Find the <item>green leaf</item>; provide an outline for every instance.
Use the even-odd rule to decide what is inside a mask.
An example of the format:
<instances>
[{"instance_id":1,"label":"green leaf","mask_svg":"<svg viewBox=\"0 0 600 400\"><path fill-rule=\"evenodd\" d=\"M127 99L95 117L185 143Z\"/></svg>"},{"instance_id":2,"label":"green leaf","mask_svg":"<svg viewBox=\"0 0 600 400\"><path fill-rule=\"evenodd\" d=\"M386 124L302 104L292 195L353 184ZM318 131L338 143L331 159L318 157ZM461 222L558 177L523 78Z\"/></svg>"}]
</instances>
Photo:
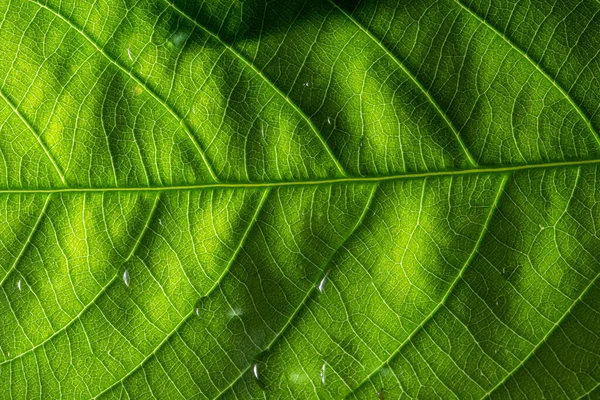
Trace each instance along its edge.
<instances>
[{"instance_id":1,"label":"green leaf","mask_svg":"<svg viewBox=\"0 0 600 400\"><path fill-rule=\"evenodd\" d=\"M598 398L600 394L600 4L599 0L365 0L361 1L213 0L13 0L0 2L0 393L11 398L380 398Z\"/></svg>"}]
</instances>

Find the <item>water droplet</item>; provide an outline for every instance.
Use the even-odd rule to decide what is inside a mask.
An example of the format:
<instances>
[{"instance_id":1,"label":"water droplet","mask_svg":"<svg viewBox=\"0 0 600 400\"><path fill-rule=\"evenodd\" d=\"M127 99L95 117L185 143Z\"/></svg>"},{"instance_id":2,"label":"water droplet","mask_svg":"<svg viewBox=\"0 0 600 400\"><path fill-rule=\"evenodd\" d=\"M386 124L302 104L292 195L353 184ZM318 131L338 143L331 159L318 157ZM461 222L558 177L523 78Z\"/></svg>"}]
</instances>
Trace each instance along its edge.
<instances>
[{"instance_id":1,"label":"water droplet","mask_svg":"<svg viewBox=\"0 0 600 400\"><path fill-rule=\"evenodd\" d=\"M320 376L321 384L324 385L325 385L326 375L326 371L327 363L325 362L322 366L320 372Z\"/></svg>"},{"instance_id":2,"label":"water droplet","mask_svg":"<svg viewBox=\"0 0 600 400\"><path fill-rule=\"evenodd\" d=\"M362 149L362 146L363 148L364 142L361 138L359 145Z\"/></svg>"},{"instance_id":3,"label":"water droplet","mask_svg":"<svg viewBox=\"0 0 600 400\"><path fill-rule=\"evenodd\" d=\"M189 36L188 32L180 31L172 35L171 40L172 44L176 47L179 48L183 47Z\"/></svg>"},{"instance_id":4,"label":"water droplet","mask_svg":"<svg viewBox=\"0 0 600 400\"><path fill-rule=\"evenodd\" d=\"M263 139L265 137L265 133L264 126L261 126L261 133Z\"/></svg>"},{"instance_id":5,"label":"water droplet","mask_svg":"<svg viewBox=\"0 0 600 400\"><path fill-rule=\"evenodd\" d=\"M309 87L310 85L308 81L307 80L304 84L305 87Z\"/></svg>"},{"instance_id":6,"label":"water droplet","mask_svg":"<svg viewBox=\"0 0 600 400\"><path fill-rule=\"evenodd\" d=\"M133 60L133 59L130 48L127 48L128 59L129 58L132 62Z\"/></svg>"},{"instance_id":7,"label":"water droplet","mask_svg":"<svg viewBox=\"0 0 600 400\"><path fill-rule=\"evenodd\" d=\"M128 270L125 270L123 274L123 280L126 286L129 287L130 283L130 278Z\"/></svg>"},{"instance_id":8,"label":"water droplet","mask_svg":"<svg viewBox=\"0 0 600 400\"><path fill-rule=\"evenodd\" d=\"M503 266L502 274L504 275L506 272L506 268L504 267Z\"/></svg>"},{"instance_id":9,"label":"water droplet","mask_svg":"<svg viewBox=\"0 0 600 400\"><path fill-rule=\"evenodd\" d=\"M214 316L214 312L207 313L210 309L210 299L206 296L201 296L196 302L194 306L193 311L198 318L203 319L210 319Z\"/></svg>"},{"instance_id":10,"label":"water droplet","mask_svg":"<svg viewBox=\"0 0 600 400\"><path fill-rule=\"evenodd\" d=\"M162 227L163 225L162 219L160 219L159 217L159 223Z\"/></svg>"},{"instance_id":11,"label":"water droplet","mask_svg":"<svg viewBox=\"0 0 600 400\"><path fill-rule=\"evenodd\" d=\"M18 280L17 285L18 290L21 291L22 289L22 287L21 280Z\"/></svg>"},{"instance_id":12,"label":"water droplet","mask_svg":"<svg viewBox=\"0 0 600 400\"><path fill-rule=\"evenodd\" d=\"M231 318L239 317L243 314L243 310L239 307L233 307L235 308L231 308L228 312L228 316Z\"/></svg>"},{"instance_id":13,"label":"water droplet","mask_svg":"<svg viewBox=\"0 0 600 400\"><path fill-rule=\"evenodd\" d=\"M500 305L499 304L499 300L497 298L495 304L496 302L496 306Z\"/></svg>"},{"instance_id":14,"label":"water droplet","mask_svg":"<svg viewBox=\"0 0 600 400\"><path fill-rule=\"evenodd\" d=\"M330 271L327 271L322 279L319 283L317 288L320 293L323 293L325 288L327 279Z\"/></svg>"},{"instance_id":15,"label":"water droplet","mask_svg":"<svg viewBox=\"0 0 600 400\"><path fill-rule=\"evenodd\" d=\"M271 382L267 372L269 370L268 365L268 360L271 354L267 351L263 351L255 356L251 368L251 374L255 381L262 390L266 390Z\"/></svg>"},{"instance_id":16,"label":"water droplet","mask_svg":"<svg viewBox=\"0 0 600 400\"><path fill-rule=\"evenodd\" d=\"M332 120L331 117L327 117L327 121L330 126L332 124Z\"/></svg>"}]
</instances>

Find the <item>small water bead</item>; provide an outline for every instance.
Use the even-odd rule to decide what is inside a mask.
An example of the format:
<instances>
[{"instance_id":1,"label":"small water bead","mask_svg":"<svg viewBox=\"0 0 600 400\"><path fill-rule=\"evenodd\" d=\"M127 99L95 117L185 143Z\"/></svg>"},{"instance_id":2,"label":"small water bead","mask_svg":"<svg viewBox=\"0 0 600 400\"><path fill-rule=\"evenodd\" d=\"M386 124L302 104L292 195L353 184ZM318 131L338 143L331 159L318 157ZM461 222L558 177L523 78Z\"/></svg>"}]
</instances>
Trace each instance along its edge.
<instances>
[{"instance_id":1,"label":"small water bead","mask_svg":"<svg viewBox=\"0 0 600 400\"><path fill-rule=\"evenodd\" d=\"M176 47L179 48L183 47L189 36L189 33L184 31L179 31L172 35L171 40L172 44Z\"/></svg>"},{"instance_id":2,"label":"small water bead","mask_svg":"<svg viewBox=\"0 0 600 400\"><path fill-rule=\"evenodd\" d=\"M130 48L127 48L128 59L129 58L132 62L133 60L133 59Z\"/></svg>"},{"instance_id":3,"label":"small water bead","mask_svg":"<svg viewBox=\"0 0 600 400\"><path fill-rule=\"evenodd\" d=\"M332 124L332 120L331 117L327 117L327 121L330 126Z\"/></svg>"},{"instance_id":4,"label":"small water bead","mask_svg":"<svg viewBox=\"0 0 600 400\"><path fill-rule=\"evenodd\" d=\"M325 385L326 379L326 371L327 363L325 362L322 366L320 372L320 376L321 384L324 385Z\"/></svg>"},{"instance_id":5,"label":"small water bead","mask_svg":"<svg viewBox=\"0 0 600 400\"><path fill-rule=\"evenodd\" d=\"M238 307L234 307L227 312L228 316L231 318L239 317L243 315L243 311L242 309Z\"/></svg>"},{"instance_id":6,"label":"small water bead","mask_svg":"<svg viewBox=\"0 0 600 400\"><path fill-rule=\"evenodd\" d=\"M130 278L129 271L126 269L124 272L122 277L124 282L127 287L129 287L130 283Z\"/></svg>"},{"instance_id":7,"label":"small water bead","mask_svg":"<svg viewBox=\"0 0 600 400\"><path fill-rule=\"evenodd\" d=\"M502 272L503 276L506 272L506 268L504 267L503 267Z\"/></svg>"},{"instance_id":8,"label":"small water bead","mask_svg":"<svg viewBox=\"0 0 600 400\"><path fill-rule=\"evenodd\" d=\"M330 271L327 271L322 279L319 283L317 287L318 291L321 293L323 293L325 288L328 276Z\"/></svg>"},{"instance_id":9,"label":"small water bead","mask_svg":"<svg viewBox=\"0 0 600 400\"><path fill-rule=\"evenodd\" d=\"M22 287L21 280L18 280L17 285L18 290L21 291L22 289Z\"/></svg>"},{"instance_id":10,"label":"small water bead","mask_svg":"<svg viewBox=\"0 0 600 400\"><path fill-rule=\"evenodd\" d=\"M205 314L205 312L209 310L210 306L210 302L208 297L206 296L202 296L195 303L193 311L196 316L197 317L202 319Z\"/></svg>"},{"instance_id":11,"label":"small water bead","mask_svg":"<svg viewBox=\"0 0 600 400\"><path fill-rule=\"evenodd\" d=\"M269 359L271 353L267 350L257 353L253 360L250 368L250 372L255 381L262 390L266 390L269 385L269 383L273 383L270 378L268 373L269 367Z\"/></svg>"}]
</instances>

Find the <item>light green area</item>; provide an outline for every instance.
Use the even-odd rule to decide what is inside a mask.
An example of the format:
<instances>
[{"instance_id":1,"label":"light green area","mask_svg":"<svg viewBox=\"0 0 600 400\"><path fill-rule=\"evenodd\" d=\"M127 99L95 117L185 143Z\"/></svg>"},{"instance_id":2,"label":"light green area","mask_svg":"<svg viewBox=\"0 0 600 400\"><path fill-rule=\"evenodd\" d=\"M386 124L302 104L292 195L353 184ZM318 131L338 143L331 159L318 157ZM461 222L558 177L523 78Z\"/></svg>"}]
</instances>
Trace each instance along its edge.
<instances>
[{"instance_id":1,"label":"light green area","mask_svg":"<svg viewBox=\"0 0 600 400\"><path fill-rule=\"evenodd\" d=\"M217 0L3 0L0 11L0 398L279 398L283 399L510 398L600 398L600 2L596 0L365 0L361 1Z\"/></svg>"}]
</instances>

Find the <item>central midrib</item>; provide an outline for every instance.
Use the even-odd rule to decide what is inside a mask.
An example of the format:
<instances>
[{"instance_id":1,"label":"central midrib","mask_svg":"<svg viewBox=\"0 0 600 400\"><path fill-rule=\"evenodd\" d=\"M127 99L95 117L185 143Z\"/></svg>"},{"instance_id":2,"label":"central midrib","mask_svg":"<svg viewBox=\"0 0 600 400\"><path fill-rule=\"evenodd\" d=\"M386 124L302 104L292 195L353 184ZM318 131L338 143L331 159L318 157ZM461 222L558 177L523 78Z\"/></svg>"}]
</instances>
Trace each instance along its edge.
<instances>
[{"instance_id":1,"label":"central midrib","mask_svg":"<svg viewBox=\"0 0 600 400\"><path fill-rule=\"evenodd\" d=\"M75 193L98 192L136 192L149 191L156 192L224 188L268 188L292 186L312 186L351 183L375 183L398 180L411 179L422 179L430 177L459 176L464 175L495 174L508 173L529 170L571 167L600 164L600 159L569 161L500 167L485 167L457 170L450 170L426 172L405 173L385 176L361 177L345 177L296 181L260 182L207 183L203 184L150 187L66 187L60 188L0 189L0 194L53 193Z\"/></svg>"}]
</instances>

